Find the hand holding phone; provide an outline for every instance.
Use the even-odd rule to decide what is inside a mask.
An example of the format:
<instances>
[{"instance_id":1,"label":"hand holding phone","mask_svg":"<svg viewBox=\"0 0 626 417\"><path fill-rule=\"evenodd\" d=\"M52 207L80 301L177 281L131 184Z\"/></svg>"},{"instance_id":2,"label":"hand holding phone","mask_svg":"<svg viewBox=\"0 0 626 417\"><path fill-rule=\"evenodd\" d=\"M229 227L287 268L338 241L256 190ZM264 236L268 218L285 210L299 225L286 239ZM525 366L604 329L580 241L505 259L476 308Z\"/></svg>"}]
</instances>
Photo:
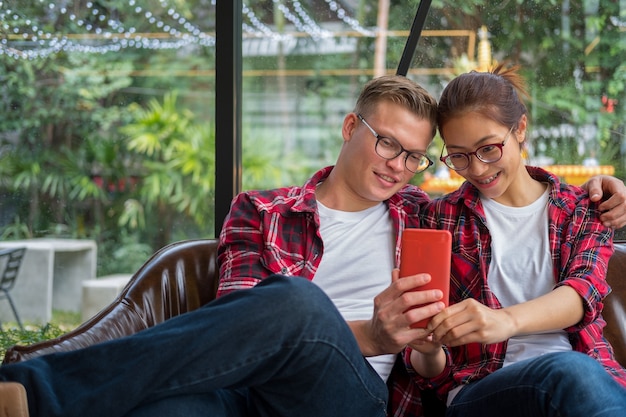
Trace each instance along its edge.
<instances>
[{"instance_id":1,"label":"hand holding phone","mask_svg":"<svg viewBox=\"0 0 626 417\"><path fill-rule=\"evenodd\" d=\"M440 289L443 293L442 301L447 308L449 301L450 268L451 258L451 233L445 230L415 229L405 229L402 236L402 241L400 271L400 278L421 273L428 273L431 277L431 281L415 290ZM414 328L424 328L428 325L430 317L410 326Z\"/></svg>"}]
</instances>

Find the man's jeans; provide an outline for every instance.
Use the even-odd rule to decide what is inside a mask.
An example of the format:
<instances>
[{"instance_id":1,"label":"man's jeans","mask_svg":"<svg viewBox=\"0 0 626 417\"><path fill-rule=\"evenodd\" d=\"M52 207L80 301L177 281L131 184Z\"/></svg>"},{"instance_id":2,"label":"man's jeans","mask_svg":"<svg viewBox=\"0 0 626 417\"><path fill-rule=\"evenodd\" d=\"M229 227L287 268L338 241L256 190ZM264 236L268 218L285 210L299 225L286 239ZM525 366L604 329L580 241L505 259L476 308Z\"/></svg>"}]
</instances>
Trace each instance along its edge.
<instances>
[{"instance_id":1,"label":"man's jeans","mask_svg":"<svg viewBox=\"0 0 626 417\"><path fill-rule=\"evenodd\" d=\"M385 416L388 393L385 383L363 357L351 331L328 297L315 285L305 279L274 276L265 280L252 289L236 291L203 307L131 336L72 352L48 355L20 363L0 367L0 379L18 381L26 386L31 417L78 417L155 416L164 417L229 416L293 416L306 417Z\"/></svg>"},{"instance_id":2,"label":"man's jeans","mask_svg":"<svg viewBox=\"0 0 626 417\"><path fill-rule=\"evenodd\" d=\"M472 383L465 387L456 395L447 411L446 416L481 417L546 417L550 416L587 417L626 417L626 389L618 384L604 369L599 362L584 354L576 352L560 352L548 354L507 366L477 382Z\"/></svg>"}]
</instances>

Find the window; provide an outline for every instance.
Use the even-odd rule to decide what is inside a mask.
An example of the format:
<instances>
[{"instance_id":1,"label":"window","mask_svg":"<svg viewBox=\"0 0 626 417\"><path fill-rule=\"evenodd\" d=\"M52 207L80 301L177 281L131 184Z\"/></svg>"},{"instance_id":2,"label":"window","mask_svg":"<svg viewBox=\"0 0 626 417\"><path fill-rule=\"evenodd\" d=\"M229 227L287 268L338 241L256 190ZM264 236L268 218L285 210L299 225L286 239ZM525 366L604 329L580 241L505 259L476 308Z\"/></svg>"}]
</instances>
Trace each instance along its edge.
<instances>
[{"instance_id":1,"label":"window","mask_svg":"<svg viewBox=\"0 0 626 417\"><path fill-rule=\"evenodd\" d=\"M215 150L216 109L224 102L216 95L216 0L140 0L86 1L14 0L0 2L2 26L0 52L3 117L0 122L0 240L52 237L92 239L98 243L98 275L133 271L155 250L174 240L215 236L215 192L221 178L215 179ZM529 84L531 123L529 162L551 167L570 182L579 182L592 173L610 173L621 178L625 176L623 135L625 72L621 57L625 47L626 2L574 1L540 2L444 1L432 3L407 75L438 96L446 82L456 74L505 60L522 65ZM397 70L419 0L244 0L241 5L242 49L241 91L242 189L300 184L319 167L333 163L341 144L340 125L366 79ZM454 188L460 182L443 167L434 167L414 179L435 195ZM437 138L432 147L432 160L437 160L442 144Z\"/></svg>"}]
</instances>

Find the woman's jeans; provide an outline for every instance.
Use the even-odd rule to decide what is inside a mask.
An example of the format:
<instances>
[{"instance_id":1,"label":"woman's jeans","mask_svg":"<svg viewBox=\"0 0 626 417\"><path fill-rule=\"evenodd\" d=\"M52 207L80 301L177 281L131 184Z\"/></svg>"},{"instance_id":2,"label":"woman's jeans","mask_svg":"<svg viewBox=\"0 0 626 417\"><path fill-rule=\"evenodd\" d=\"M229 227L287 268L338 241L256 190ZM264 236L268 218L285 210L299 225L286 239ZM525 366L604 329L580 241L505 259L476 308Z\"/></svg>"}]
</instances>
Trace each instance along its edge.
<instances>
[{"instance_id":1,"label":"woman's jeans","mask_svg":"<svg viewBox=\"0 0 626 417\"><path fill-rule=\"evenodd\" d=\"M174 318L134 335L75 351L44 356L20 363L0 367L0 379L20 382L26 386L31 417L78 417L155 416L164 417L229 416L293 416L306 417L385 416L388 393L385 383L363 357L351 331L328 297L315 285L305 279L272 276L251 289L236 291L192 312Z\"/></svg>"},{"instance_id":2,"label":"woman's jeans","mask_svg":"<svg viewBox=\"0 0 626 417\"><path fill-rule=\"evenodd\" d=\"M446 413L446 417L479 417L530 417L555 416L582 417L626 417L626 389L618 384L604 369L599 362L584 354L576 352L560 352L547 354L505 367L479 381L470 384L462 389L453 400Z\"/></svg>"}]
</instances>

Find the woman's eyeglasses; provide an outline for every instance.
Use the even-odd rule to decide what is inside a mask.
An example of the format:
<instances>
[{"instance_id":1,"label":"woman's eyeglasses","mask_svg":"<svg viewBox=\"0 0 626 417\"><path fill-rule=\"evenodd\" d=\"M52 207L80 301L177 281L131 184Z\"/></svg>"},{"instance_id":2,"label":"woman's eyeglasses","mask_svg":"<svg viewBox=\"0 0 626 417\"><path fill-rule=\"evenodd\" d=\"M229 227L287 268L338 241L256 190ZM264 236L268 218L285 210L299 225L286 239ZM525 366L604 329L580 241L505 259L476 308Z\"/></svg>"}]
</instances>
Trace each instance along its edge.
<instances>
[{"instance_id":1,"label":"woman's eyeglasses","mask_svg":"<svg viewBox=\"0 0 626 417\"><path fill-rule=\"evenodd\" d=\"M501 143L489 144L478 147L475 151L466 153L460 152L449 153L449 154L443 157L443 147L442 150L442 154L439 159L446 164L450 168L456 171L460 171L468 168L470 164L470 156L474 155L481 161L485 163L494 163L500 160L503 154L503 148L508 140L513 129L512 126Z\"/></svg>"}]
</instances>

